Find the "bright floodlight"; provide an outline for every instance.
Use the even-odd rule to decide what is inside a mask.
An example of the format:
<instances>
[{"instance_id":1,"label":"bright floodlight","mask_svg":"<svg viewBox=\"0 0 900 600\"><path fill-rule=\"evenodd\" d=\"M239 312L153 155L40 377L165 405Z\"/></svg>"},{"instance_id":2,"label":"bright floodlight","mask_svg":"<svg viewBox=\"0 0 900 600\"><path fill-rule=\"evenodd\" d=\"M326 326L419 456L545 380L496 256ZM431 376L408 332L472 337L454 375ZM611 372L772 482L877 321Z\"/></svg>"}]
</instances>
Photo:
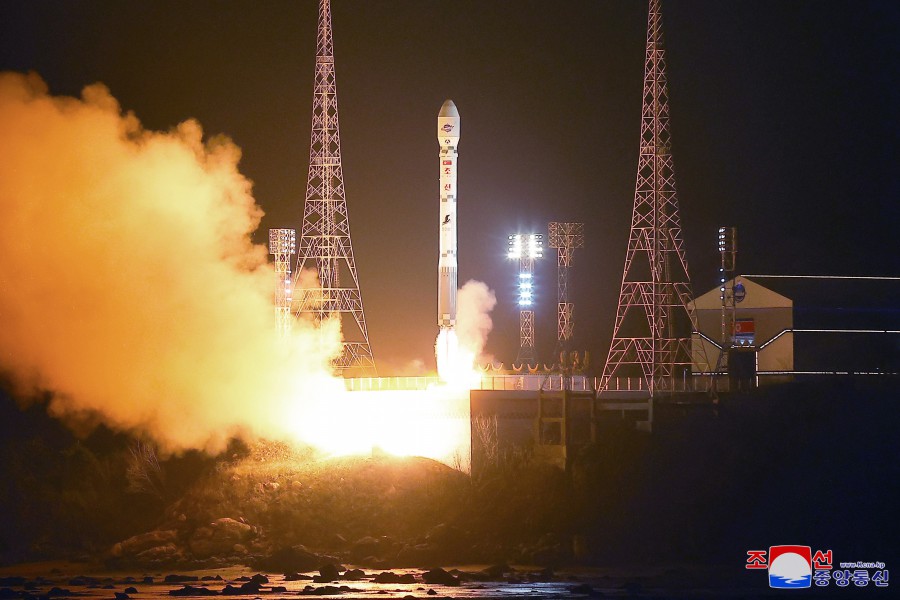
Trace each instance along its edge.
<instances>
[{"instance_id":1,"label":"bright floodlight","mask_svg":"<svg viewBox=\"0 0 900 600\"><path fill-rule=\"evenodd\" d=\"M543 234L514 234L508 236L508 253L507 258L512 259L535 259L543 257Z\"/></svg>"},{"instance_id":2,"label":"bright floodlight","mask_svg":"<svg viewBox=\"0 0 900 600\"><path fill-rule=\"evenodd\" d=\"M518 293L517 304L521 307L532 306L534 299L533 268L534 260L543 257L543 234L513 234L508 236L508 259L519 261L518 285Z\"/></svg>"},{"instance_id":3,"label":"bright floodlight","mask_svg":"<svg viewBox=\"0 0 900 600\"><path fill-rule=\"evenodd\" d=\"M530 258L541 258L543 251L543 238L542 234L530 234L528 237L528 253Z\"/></svg>"},{"instance_id":4,"label":"bright floodlight","mask_svg":"<svg viewBox=\"0 0 900 600\"><path fill-rule=\"evenodd\" d=\"M508 237L508 252L507 259L520 259L522 256L522 236L519 234L515 234Z\"/></svg>"}]
</instances>

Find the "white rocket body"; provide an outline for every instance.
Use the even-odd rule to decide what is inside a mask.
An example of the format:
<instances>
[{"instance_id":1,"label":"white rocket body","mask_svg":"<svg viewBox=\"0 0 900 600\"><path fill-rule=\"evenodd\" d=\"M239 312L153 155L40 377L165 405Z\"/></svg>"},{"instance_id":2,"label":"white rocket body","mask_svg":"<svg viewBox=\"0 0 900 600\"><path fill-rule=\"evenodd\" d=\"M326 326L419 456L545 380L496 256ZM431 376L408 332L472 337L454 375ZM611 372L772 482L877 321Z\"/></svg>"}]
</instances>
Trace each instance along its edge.
<instances>
[{"instance_id":1,"label":"white rocket body","mask_svg":"<svg viewBox=\"0 0 900 600\"><path fill-rule=\"evenodd\" d=\"M437 322L441 329L456 329L458 271L457 252L457 167L458 153L457 148L460 136L460 116L454 103L449 99L444 102L438 115L437 134L440 147L439 157L440 177L440 207L439 220L440 242L440 256L438 266L438 299Z\"/></svg>"}]
</instances>

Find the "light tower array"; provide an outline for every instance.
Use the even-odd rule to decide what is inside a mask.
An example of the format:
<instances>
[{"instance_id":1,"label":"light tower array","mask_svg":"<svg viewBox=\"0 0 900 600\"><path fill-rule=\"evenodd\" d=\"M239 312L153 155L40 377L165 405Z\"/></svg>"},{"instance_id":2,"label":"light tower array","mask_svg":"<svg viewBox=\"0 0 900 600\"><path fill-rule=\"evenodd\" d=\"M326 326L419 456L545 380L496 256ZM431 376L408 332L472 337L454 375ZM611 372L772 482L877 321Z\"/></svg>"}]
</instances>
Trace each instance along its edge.
<instances>
[{"instance_id":1,"label":"light tower array","mask_svg":"<svg viewBox=\"0 0 900 600\"><path fill-rule=\"evenodd\" d=\"M573 303L569 302L569 269L572 265L575 249L584 248L584 223L575 223L552 222L548 223L549 247L557 249L558 308L557 312L558 330L558 343L560 351L567 353L574 329L574 320Z\"/></svg>"},{"instance_id":2,"label":"light tower array","mask_svg":"<svg viewBox=\"0 0 900 600\"><path fill-rule=\"evenodd\" d=\"M671 141L665 55L660 0L649 0L649 9L639 156L631 228L611 345L600 383L601 392L608 389L614 376L639 377L643 388L650 392L650 397L675 391L676 382L686 378L692 364L691 335L697 328L691 301L692 295L678 209Z\"/></svg>"},{"instance_id":3,"label":"light tower array","mask_svg":"<svg viewBox=\"0 0 900 600\"><path fill-rule=\"evenodd\" d=\"M298 315L310 315L318 322L330 319L340 319L343 338L343 353L333 361L335 369L343 374L350 370L357 375L376 376L374 359L369 342L357 272L352 250L341 160L338 109L333 50L330 0L319 0L317 48L308 179L299 246L296 279L298 290L295 309ZM316 268L319 288L298 286L303 268Z\"/></svg>"},{"instance_id":4,"label":"light tower array","mask_svg":"<svg viewBox=\"0 0 900 600\"><path fill-rule=\"evenodd\" d=\"M291 275L291 256L296 253L295 229L269 229L269 251L274 257L274 263L276 275L275 297L276 327L279 335L283 338L289 335L292 323L291 312L293 282Z\"/></svg>"},{"instance_id":5,"label":"light tower array","mask_svg":"<svg viewBox=\"0 0 900 600\"><path fill-rule=\"evenodd\" d=\"M534 300L534 261L543 257L543 234L513 234L508 236L508 252L507 257L518 262L517 284L518 292L517 302L520 309L520 346L516 361L520 364L528 364L536 362L535 343L535 313L532 307Z\"/></svg>"}]
</instances>

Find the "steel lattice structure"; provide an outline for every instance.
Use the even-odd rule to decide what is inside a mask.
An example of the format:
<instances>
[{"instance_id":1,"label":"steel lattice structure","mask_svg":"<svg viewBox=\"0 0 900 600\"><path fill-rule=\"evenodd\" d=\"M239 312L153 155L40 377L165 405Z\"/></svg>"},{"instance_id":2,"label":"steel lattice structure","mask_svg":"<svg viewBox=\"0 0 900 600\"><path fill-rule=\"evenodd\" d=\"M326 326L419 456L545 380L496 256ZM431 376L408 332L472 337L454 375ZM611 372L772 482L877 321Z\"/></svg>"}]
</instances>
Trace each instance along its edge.
<instances>
[{"instance_id":1,"label":"steel lattice structure","mask_svg":"<svg viewBox=\"0 0 900 600\"><path fill-rule=\"evenodd\" d=\"M520 346L516 361L520 364L527 364L536 363L537 359L535 348L535 311L529 307L534 303L534 270L535 260L543 257L543 234L513 234L508 237L509 245L507 257L518 262L517 284L518 290L518 304L520 308Z\"/></svg>"},{"instance_id":2,"label":"steel lattice structure","mask_svg":"<svg viewBox=\"0 0 900 600\"><path fill-rule=\"evenodd\" d=\"M291 229L269 229L269 251L274 257L276 277L275 296L276 326L278 332L281 337L286 337L290 332L292 324L291 314L292 294L293 285L291 275L291 256L296 253L295 230Z\"/></svg>"},{"instance_id":3,"label":"steel lattice structure","mask_svg":"<svg viewBox=\"0 0 900 600\"><path fill-rule=\"evenodd\" d=\"M569 302L569 272L574 256L574 249L584 248L584 223L575 223L550 222L548 226L549 240L549 246L557 249L558 279L558 338L559 350L566 351L573 335L574 327L573 303Z\"/></svg>"},{"instance_id":4,"label":"steel lattice structure","mask_svg":"<svg viewBox=\"0 0 900 600\"><path fill-rule=\"evenodd\" d=\"M334 362L334 367L343 374L352 369L355 375L376 376L374 357L369 342L357 272L352 249L341 160L337 95L334 62L330 0L319 0L317 48L308 180L300 238L295 284L296 288L294 311L300 316L311 316L318 322L339 317L342 322L343 352ZM315 267L318 277L319 288L301 287L300 282L301 270Z\"/></svg>"},{"instance_id":5,"label":"steel lattice structure","mask_svg":"<svg viewBox=\"0 0 900 600\"><path fill-rule=\"evenodd\" d=\"M639 159L631 227L611 345L600 383L601 391L608 389L611 377L642 377L644 388L653 396L674 392L676 381L686 379L691 367L691 333L696 330L696 318L690 303L692 298L677 201L669 119L669 109L660 0L650 0L647 36Z\"/></svg>"},{"instance_id":6,"label":"steel lattice structure","mask_svg":"<svg viewBox=\"0 0 900 600\"><path fill-rule=\"evenodd\" d=\"M520 310L520 346L516 361L519 364L529 364L536 363L535 340L534 321L535 323L535 312L532 310Z\"/></svg>"}]
</instances>

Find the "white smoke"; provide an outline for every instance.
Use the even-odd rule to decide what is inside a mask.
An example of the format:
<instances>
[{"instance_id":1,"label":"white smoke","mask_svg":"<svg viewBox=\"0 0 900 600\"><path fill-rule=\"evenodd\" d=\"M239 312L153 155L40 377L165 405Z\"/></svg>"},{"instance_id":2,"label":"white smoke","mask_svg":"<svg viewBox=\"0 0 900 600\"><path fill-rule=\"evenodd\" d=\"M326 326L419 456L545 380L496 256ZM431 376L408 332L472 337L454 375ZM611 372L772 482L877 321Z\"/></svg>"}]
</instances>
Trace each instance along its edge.
<instances>
[{"instance_id":1,"label":"white smoke","mask_svg":"<svg viewBox=\"0 0 900 600\"><path fill-rule=\"evenodd\" d=\"M458 291L457 302L457 323L456 327L459 346L467 350L480 362L484 361L483 351L489 334L492 328L492 321L490 313L496 305L496 298L494 293L484 282L470 280Z\"/></svg>"},{"instance_id":2,"label":"white smoke","mask_svg":"<svg viewBox=\"0 0 900 600\"><path fill-rule=\"evenodd\" d=\"M324 333L300 322L286 344L279 345L274 333L273 270L267 263L267 249L250 241L262 215L251 194L251 182L238 172L240 150L224 136L204 140L200 125L191 119L166 133L145 130L133 113L124 114L103 84L88 85L80 98L52 97L39 76L0 73L0 367L22 392L52 391L49 411L71 423L101 421L114 428L150 436L166 450L220 447L229 436L240 433L287 437L294 428L284 417L305 401L335 386L328 364L340 347L339 328L330 325Z\"/></svg>"}]
</instances>

